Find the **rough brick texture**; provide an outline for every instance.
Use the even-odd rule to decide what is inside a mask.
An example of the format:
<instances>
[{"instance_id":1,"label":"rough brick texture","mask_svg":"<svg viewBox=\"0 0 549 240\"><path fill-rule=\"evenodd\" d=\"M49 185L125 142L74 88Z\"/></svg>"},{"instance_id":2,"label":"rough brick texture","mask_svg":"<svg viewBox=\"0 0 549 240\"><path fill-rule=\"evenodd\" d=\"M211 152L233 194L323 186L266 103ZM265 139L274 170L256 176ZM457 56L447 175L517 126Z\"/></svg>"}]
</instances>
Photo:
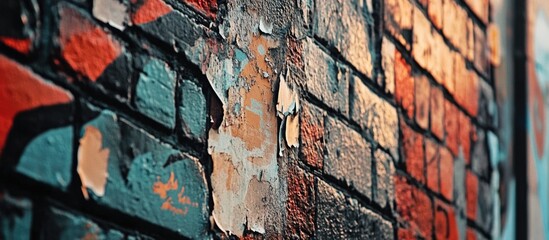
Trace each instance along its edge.
<instances>
[{"instance_id":1,"label":"rough brick texture","mask_svg":"<svg viewBox=\"0 0 549 240\"><path fill-rule=\"evenodd\" d=\"M493 210L500 205L491 143L496 140L498 109L495 100L497 93L489 59L487 26L492 23L489 0L346 0L302 0L298 1L234 0L62 0L56 1L8 0L0 2L0 239L394 239L492 239L492 227L499 222Z\"/></svg>"}]
</instances>

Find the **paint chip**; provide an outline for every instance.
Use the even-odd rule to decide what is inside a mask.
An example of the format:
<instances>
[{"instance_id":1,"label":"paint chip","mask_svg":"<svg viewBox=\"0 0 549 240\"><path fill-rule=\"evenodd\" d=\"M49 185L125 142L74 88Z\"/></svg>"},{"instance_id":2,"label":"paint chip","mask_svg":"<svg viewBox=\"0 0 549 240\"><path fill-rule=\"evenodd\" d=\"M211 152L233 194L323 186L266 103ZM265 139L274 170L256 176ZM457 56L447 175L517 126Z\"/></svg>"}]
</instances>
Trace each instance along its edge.
<instances>
[{"instance_id":1,"label":"paint chip","mask_svg":"<svg viewBox=\"0 0 549 240\"><path fill-rule=\"evenodd\" d=\"M270 22L268 22L261 17L260 20L259 27L260 31L266 34L272 34L273 26L274 25Z\"/></svg>"},{"instance_id":2,"label":"paint chip","mask_svg":"<svg viewBox=\"0 0 549 240\"><path fill-rule=\"evenodd\" d=\"M107 23L112 26L120 30L124 30L126 25L128 21L128 11L127 6L117 0L94 0L93 3L93 10L92 10L94 17L103 22Z\"/></svg>"},{"instance_id":3,"label":"paint chip","mask_svg":"<svg viewBox=\"0 0 549 240\"><path fill-rule=\"evenodd\" d=\"M104 196L108 174L107 170L108 164L109 152L110 152L108 148L102 148L102 134L98 129L92 126L87 126L83 136L80 140L80 145L78 151L78 164L77 171L80 177L82 184L82 191L85 198L89 199L87 188L91 189L94 193L96 195L100 197Z\"/></svg>"},{"instance_id":4,"label":"paint chip","mask_svg":"<svg viewBox=\"0 0 549 240\"><path fill-rule=\"evenodd\" d=\"M289 147L295 147L295 148L299 147L299 116L300 115L296 114L295 115L291 115L287 117L286 125L285 130L285 136L286 142Z\"/></svg>"}]
</instances>

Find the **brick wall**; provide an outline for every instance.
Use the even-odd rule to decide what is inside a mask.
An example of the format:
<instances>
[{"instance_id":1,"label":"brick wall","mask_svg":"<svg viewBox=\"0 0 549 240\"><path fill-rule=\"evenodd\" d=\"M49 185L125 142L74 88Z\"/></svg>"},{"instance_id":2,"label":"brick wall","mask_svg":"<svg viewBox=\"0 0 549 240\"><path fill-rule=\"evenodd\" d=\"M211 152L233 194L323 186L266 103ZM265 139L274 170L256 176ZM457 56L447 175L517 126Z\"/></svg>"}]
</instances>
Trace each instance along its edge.
<instances>
[{"instance_id":1,"label":"brick wall","mask_svg":"<svg viewBox=\"0 0 549 240\"><path fill-rule=\"evenodd\" d=\"M260 238L491 239L497 198L493 150L487 139L496 139L497 122L489 45L486 33L490 24L488 0L349 0L245 1L178 0L16 0L0 2L0 151L1 155L0 200L0 238L59 238L63 239L204 238L219 237Z\"/></svg>"}]
</instances>

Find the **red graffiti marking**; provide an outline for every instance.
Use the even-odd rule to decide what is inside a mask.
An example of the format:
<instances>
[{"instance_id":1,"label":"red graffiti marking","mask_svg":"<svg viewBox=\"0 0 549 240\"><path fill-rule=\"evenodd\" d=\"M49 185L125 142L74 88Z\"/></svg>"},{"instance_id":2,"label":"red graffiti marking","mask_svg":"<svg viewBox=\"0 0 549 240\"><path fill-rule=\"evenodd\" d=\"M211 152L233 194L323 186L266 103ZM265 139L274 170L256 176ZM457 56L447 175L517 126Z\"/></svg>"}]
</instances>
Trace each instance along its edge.
<instances>
[{"instance_id":1,"label":"red graffiti marking","mask_svg":"<svg viewBox=\"0 0 549 240\"><path fill-rule=\"evenodd\" d=\"M5 57L0 55L0 102L3 104L0 104L0 150L3 148L6 138L13 123L13 119L19 112L38 107L43 106L67 103L72 101L72 97L69 93L54 85L47 83L39 77L17 63Z\"/></svg>"},{"instance_id":2,"label":"red graffiti marking","mask_svg":"<svg viewBox=\"0 0 549 240\"><path fill-rule=\"evenodd\" d=\"M114 40L105 32L97 26L93 25L91 21L81 15L77 10L69 8L64 8L61 12L60 36L62 56L72 69L94 81L100 76L107 66L113 62L121 52L120 44Z\"/></svg>"},{"instance_id":3,"label":"red graffiti marking","mask_svg":"<svg viewBox=\"0 0 549 240\"><path fill-rule=\"evenodd\" d=\"M137 11L132 14L132 22L137 25L139 25L151 22L171 12L172 11L171 7L166 4L160 0L145 0L143 4L137 9Z\"/></svg>"},{"instance_id":4,"label":"red graffiti marking","mask_svg":"<svg viewBox=\"0 0 549 240\"><path fill-rule=\"evenodd\" d=\"M28 39L20 39L8 37L0 37L0 41L9 47L14 49L21 53L25 54L29 54L31 45L31 40L27 38Z\"/></svg>"},{"instance_id":5,"label":"red graffiti marking","mask_svg":"<svg viewBox=\"0 0 549 240\"><path fill-rule=\"evenodd\" d=\"M180 215L186 215L188 211L188 206L198 207L198 203L194 202L187 196L185 196L185 188L183 185L177 196L177 202L184 207L178 207L174 206L174 203L172 197L168 196L168 192L172 191L176 191L178 188L178 181L176 180L173 172L171 172L168 181L164 183L158 178L157 182L154 183L153 188L153 192L161 198L165 200L164 201L161 206L161 209L167 210Z\"/></svg>"}]
</instances>

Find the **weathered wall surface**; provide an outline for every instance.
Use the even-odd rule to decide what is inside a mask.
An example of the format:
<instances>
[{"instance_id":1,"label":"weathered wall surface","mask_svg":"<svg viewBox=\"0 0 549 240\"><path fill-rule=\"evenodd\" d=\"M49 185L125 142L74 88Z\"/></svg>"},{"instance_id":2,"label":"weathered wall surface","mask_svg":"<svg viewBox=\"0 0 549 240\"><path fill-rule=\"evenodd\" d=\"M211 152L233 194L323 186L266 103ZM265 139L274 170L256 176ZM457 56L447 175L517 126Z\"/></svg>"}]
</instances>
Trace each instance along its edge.
<instances>
[{"instance_id":1,"label":"weathered wall surface","mask_svg":"<svg viewBox=\"0 0 549 240\"><path fill-rule=\"evenodd\" d=\"M60 238L64 239L187 238L199 239L217 237L304 239L310 238L413 239L489 239L497 236L494 217L499 210L497 168L498 123L491 66L498 60L490 40L489 0L327 0L266 1L248 0L12 0L0 2L0 224L0 238Z\"/></svg>"}]
</instances>

